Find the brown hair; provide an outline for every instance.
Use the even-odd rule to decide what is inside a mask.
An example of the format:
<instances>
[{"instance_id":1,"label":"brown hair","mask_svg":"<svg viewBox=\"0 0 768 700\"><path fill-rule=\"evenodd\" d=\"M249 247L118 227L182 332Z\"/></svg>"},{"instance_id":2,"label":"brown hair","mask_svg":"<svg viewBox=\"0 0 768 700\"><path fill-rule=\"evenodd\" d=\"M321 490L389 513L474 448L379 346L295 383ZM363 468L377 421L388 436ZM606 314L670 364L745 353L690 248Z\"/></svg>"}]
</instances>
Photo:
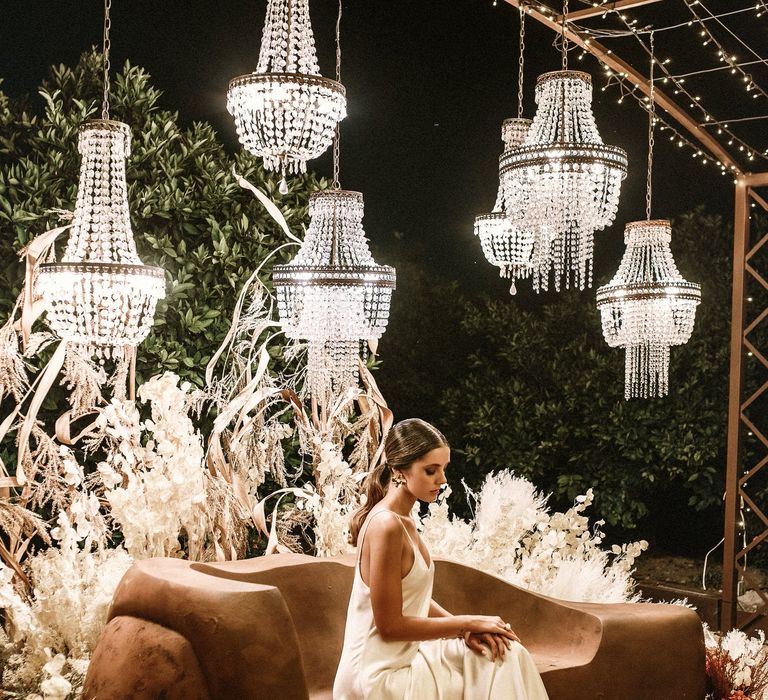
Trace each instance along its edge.
<instances>
[{"instance_id":1,"label":"brown hair","mask_svg":"<svg viewBox=\"0 0 768 700\"><path fill-rule=\"evenodd\" d=\"M386 456L369 474L365 482L366 501L352 516L350 527L350 543L356 546L359 532L366 518L372 509L385 495L391 479L393 470L406 473L415 461L435 448L448 447L447 440L438 429L421 419L411 418L399 422L390 429L386 437L384 452Z\"/></svg>"}]
</instances>

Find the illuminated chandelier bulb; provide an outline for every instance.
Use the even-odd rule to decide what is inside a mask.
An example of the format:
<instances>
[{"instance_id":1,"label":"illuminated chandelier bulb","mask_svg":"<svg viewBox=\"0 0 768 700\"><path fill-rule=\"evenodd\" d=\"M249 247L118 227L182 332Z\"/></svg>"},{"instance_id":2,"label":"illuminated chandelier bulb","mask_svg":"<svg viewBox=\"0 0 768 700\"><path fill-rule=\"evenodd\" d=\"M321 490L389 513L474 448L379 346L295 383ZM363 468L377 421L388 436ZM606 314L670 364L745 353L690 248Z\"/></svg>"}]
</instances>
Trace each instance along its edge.
<instances>
[{"instance_id":1,"label":"illuminated chandelier bulb","mask_svg":"<svg viewBox=\"0 0 768 700\"><path fill-rule=\"evenodd\" d=\"M339 82L322 77L319 70L310 19L308 0L269 0L256 72L235 78L230 82L227 97L227 108L234 118L239 139L246 150L262 158L265 169L285 173L306 173L306 162L321 155L331 144L337 123L346 116L345 89ZM280 191L287 194L287 184L282 181Z\"/></svg>"}]
</instances>

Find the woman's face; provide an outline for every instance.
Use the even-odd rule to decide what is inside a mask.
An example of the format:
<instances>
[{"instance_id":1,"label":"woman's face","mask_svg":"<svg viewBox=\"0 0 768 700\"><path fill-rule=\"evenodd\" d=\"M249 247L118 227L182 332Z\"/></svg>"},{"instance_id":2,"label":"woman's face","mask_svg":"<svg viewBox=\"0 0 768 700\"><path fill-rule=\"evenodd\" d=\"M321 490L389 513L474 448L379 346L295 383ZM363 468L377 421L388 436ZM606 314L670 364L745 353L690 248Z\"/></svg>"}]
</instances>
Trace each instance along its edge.
<instances>
[{"instance_id":1,"label":"woman's face","mask_svg":"<svg viewBox=\"0 0 768 700\"><path fill-rule=\"evenodd\" d=\"M448 447L439 447L430 451L417 460L413 462L410 469L403 473L408 490L419 500L427 502L434 502L438 495L442 486L447 483L445 472L450 460L450 451Z\"/></svg>"}]
</instances>

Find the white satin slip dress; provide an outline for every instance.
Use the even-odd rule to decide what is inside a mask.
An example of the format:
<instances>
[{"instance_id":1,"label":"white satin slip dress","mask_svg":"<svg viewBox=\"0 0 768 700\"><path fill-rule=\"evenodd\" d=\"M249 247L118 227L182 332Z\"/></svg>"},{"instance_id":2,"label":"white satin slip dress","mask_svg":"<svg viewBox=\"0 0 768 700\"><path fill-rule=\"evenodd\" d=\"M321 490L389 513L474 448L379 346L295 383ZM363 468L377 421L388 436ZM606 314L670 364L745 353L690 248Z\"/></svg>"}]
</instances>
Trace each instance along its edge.
<instances>
[{"instance_id":1,"label":"white satin slip dress","mask_svg":"<svg viewBox=\"0 0 768 700\"><path fill-rule=\"evenodd\" d=\"M462 639L443 639L411 642L384 641L375 625L369 590L360 573L360 561L364 535L371 520L383 512L397 517L414 551L414 563L402 581L402 612L404 616L428 617L434 580L434 561L427 565L419 548L411 539L407 529L398 515L385 508L369 515L360 533L354 579L347 614L344 644L333 688L333 700L549 700L542 681L528 650L515 641L506 654L506 660L493 661L469 649Z\"/></svg>"}]
</instances>

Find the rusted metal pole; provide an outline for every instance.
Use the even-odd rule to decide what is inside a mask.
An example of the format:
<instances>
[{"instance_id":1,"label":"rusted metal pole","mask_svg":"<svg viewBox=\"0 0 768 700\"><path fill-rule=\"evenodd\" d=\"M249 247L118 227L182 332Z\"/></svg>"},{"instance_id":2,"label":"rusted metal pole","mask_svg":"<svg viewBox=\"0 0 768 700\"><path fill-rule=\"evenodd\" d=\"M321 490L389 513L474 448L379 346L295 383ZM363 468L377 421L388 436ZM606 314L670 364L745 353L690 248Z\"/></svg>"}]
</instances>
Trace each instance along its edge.
<instances>
[{"instance_id":1,"label":"rusted metal pole","mask_svg":"<svg viewBox=\"0 0 768 700\"><path fill-rule=\"evenodd\" d=\"M725 496L723 570L720 630L726 632L736 626L738 594L736 560L740 518L739 509L740 494L739 479L741 451L741 401L743 377L744 337L744 304L746 269L746 256L749 244L749 189L744 178L738 178L735 184L732 299L728 412L727 452Z\"/></svg>"}]
</instances>

